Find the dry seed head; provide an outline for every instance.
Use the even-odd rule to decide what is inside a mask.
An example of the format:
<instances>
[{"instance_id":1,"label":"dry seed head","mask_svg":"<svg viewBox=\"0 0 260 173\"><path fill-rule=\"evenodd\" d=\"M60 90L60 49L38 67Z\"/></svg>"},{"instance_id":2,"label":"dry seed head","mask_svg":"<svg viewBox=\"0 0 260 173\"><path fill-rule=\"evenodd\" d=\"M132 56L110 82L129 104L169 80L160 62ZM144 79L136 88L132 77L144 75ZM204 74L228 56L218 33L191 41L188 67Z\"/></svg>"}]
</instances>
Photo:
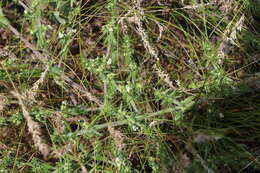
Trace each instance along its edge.
<instances>
[{"instance_id":1,"label":"dry seed head","mask_svg":"<svg viewBox=\"0 0 260 173\"><path fill-rule=\"evenodd\" d=\"M7 98L2 94L0 94L0 113L3 111L7 103Z\"/></svg>"},{"instance_id":2,"label":"dry seed head","mask_svg":"<svg viewBox=\"0 0 260 173\"><path fill-rule=\"evenodd\" d=\"M111 126L108 126L108 129L110 134L114 140L116 144L120 151L121 150L125 147L124 141L125 139L125 136L118 130L117 130Z\"/></svg>"}]
</instances>

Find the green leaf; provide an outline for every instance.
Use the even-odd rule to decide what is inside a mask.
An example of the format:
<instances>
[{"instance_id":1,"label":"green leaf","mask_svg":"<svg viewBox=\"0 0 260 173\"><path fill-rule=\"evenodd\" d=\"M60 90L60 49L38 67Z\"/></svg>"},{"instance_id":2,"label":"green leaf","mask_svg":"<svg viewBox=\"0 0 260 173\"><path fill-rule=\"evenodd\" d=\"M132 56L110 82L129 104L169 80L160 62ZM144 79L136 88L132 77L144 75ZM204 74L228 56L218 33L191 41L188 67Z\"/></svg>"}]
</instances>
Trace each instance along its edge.
<instances>
[{"instance_id":1,"label":"green leaf","mask_svg":"<svg viewBox=\"0 0 260 173\"><path fill-rule=\"evenodd\" d=\"M56 12L55 10L54 15L56 19L59 23L64 25L65 23L66 25L66 20L61 17L60 18L60 14L57 10Z\"/></svg>"},{"instance_id":2,"label":"green leaf","mask_svg":"<svg viewBox=\"0 0 260 173\"><path fill-rule=\"evenodd\" d=\"M194 96L190 96L188 97L184 100L181 102L183 112L184 111L186 111L190 109L191 107L192 109L192 107L195 103L194 99L196 98Z\"/></svg>"},{"instance_id":3,"label":"green leaf","mask_svg":"<svg viewBox=\"0 0 260 173\"><path fill-rule=\"evenodd\" d=\"M2 5L0 2L0 27L3 27L8 25L9 23L8 19L5 17L2 9Z\"/></svg>"}]
</instances>

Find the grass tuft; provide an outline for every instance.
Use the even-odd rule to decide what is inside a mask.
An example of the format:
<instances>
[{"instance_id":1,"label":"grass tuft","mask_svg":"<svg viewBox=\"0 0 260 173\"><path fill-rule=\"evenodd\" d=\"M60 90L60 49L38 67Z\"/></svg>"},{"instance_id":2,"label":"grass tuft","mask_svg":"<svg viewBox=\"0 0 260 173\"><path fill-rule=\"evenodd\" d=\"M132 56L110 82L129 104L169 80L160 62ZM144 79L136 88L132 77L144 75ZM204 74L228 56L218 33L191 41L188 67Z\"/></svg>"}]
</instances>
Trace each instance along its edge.
<instances>
[{"instance_id":1,"label":"grass tuft","mask_svg":"<svg viewBox=\"0 0 260 173\"><path fill-rule=\"evenodd\" d=\"M0 3L0 104L0 172L118 172L122 173L143 172L176 172L180 173L199 172L249 172L260 170L259 155L259 71L260 38L259 34L260 2L251 0L208 1L164 0L153 1L133 0L124 1L116 0L70 0L66 1L54 0L43 1L35 0L28 1L20 0L15 1L7 0Z\"/></svg>"}]
</instances>

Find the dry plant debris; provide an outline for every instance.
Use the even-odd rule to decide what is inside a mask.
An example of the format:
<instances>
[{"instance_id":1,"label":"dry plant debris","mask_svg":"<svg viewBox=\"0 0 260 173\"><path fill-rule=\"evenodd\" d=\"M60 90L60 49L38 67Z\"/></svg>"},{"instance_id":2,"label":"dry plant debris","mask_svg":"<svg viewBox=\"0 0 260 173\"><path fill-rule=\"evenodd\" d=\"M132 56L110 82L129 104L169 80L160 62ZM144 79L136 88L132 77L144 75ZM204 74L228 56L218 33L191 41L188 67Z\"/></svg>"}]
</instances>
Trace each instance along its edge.
<instances>
[{"instance_id":1,"label":"dry plant debris","mask_svg":"<svg viewBox=\"0 0 260 173\"><path fill-rule=\"evenodd\" d=\"M4 109L7 103L7 99L4 95L0 93L0 113L3 112Z\"/></svg>"},{"instance_id":2,"label":"dry plant debris","mask_svg":"<svg viewBox=\"0 0 260 173\"><path fill-rule=\"evenodd\" d=\"M22 97L17 91L13 91L12 93L18 100L22 110L24 117L26 120L28 128L28 130L32 137L33 142L35 146L40 152L44 157L46 160L50 154L52 150L50 144L49 146L45 140L44 141L42 130L40 126L37 122L33 120L31 116L23 102Z\"/></svg>"}]
</instances>

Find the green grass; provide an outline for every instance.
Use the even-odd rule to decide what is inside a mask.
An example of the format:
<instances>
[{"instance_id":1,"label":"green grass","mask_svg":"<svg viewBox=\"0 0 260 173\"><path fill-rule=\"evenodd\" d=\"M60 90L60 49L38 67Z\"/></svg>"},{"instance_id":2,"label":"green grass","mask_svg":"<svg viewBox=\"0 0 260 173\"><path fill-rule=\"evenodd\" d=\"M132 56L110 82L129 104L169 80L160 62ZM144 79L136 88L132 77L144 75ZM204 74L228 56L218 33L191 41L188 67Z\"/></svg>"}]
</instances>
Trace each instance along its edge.
<instances>
[{"instance_id":1,"label":"green grass","mask_svg":"<svg viewBox=\"0 0 260 173\"><path fill-rule=\"evenodd\" d=\"M181 172L245 172L260 169L259 158L259 78L257 74L259 67L259 26L258 2L247 0L221 1L217 4L210 0L199 3L195 1L142 1L138 0L126 1L113 0L83 1L71 0L67 1L53 0L45 1L33 0L25 5L22 1L8 1L1 2L0 20L1 28L4 34L0 42L0 172L122 172Z\"/></svg>"}]
</instances>

